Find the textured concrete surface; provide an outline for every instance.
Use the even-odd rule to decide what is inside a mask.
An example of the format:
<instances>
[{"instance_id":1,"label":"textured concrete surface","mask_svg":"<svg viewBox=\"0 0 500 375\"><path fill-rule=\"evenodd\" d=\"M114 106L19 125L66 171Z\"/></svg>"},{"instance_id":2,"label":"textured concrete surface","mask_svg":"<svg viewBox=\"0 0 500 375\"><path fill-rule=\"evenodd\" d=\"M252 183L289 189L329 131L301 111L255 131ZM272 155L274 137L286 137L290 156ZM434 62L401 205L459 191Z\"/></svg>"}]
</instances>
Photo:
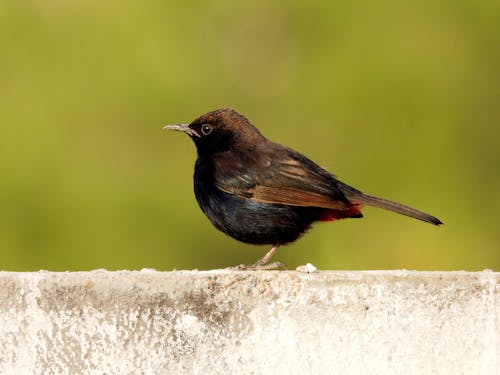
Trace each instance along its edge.
<instances>
[{"instance_id":1,"label":"textured concrete surface","mask_svg":"<svg viewBox=\"0 0 500 375\"><path fill-rule=\"evenodd\" d=\"M499 273L378 271L352 272L276 272L192 271L160 272L144 270L140 271L61 273L0 273L0 374L116 374L222 374L483 374L492 375L500 370L500 300Z\"/></svg>"}]
</instances>

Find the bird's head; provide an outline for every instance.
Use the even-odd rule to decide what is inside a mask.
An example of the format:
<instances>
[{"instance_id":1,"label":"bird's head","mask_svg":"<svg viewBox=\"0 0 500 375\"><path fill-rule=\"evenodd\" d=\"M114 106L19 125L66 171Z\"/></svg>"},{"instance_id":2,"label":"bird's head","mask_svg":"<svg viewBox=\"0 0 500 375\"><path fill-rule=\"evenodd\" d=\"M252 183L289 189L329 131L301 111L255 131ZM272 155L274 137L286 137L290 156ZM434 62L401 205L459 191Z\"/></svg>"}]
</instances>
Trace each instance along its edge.
<instances>
[{"instance_id":1,"label":"bird's head","mask_svg":"<svg viewBox=\"0 0 500 375\"><path fill-rule=\"evenodd\" d=\"M193 121L189 124L178 124L165 126L164 129L179 131L188 134L195 144L199 154L207 154L219 151L224 151L233 146L239 141L244 140L248 142L256 141L261 135L257 128L252 125L247 118L231 108L225 108L206 113Z\"/></svg>"}]
</instances>

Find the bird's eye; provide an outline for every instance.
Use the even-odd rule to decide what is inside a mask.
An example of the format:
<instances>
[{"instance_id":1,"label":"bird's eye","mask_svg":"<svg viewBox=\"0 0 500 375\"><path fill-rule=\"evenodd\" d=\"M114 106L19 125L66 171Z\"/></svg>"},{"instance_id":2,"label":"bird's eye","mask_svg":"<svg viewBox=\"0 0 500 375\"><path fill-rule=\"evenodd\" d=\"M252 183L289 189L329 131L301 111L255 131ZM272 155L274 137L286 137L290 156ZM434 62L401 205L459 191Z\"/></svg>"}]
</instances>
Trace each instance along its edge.
<instances>
[{"instance_id":1,"label":"bird's eye","mask_svg":"<svg viewBox=\"0 0 500 375\"><path fill-rule=\"evenodd\" d=\"M207 135L211 133L213 129L211 125L209 124L203 124L201 127L201 132L205 135Z\"/></svg>"}]
</instances>

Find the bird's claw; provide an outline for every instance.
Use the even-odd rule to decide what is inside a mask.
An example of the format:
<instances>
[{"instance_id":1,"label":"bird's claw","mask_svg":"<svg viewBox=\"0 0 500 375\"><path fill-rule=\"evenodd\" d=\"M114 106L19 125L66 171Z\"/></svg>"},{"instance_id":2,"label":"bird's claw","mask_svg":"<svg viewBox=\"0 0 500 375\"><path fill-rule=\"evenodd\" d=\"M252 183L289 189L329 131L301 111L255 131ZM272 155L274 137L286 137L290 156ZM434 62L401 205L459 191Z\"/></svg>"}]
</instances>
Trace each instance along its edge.
<instances>
[{"instance_id":1,"label":"bird's claw","mask_svg":"<svg viewBox=\"0 0 500 375\"><path fill-rule=\"evenodd\" d=\"M249 265L240 264L240 265L233 267L228 267L227 269L231 270L246 271L250 271L271 270L276 270L280 268L282 268L286 271L288 269L284 263L278 261L271 263L266 263L261 261L257 261L256 263Z\"/></svg>"}]
</instances>

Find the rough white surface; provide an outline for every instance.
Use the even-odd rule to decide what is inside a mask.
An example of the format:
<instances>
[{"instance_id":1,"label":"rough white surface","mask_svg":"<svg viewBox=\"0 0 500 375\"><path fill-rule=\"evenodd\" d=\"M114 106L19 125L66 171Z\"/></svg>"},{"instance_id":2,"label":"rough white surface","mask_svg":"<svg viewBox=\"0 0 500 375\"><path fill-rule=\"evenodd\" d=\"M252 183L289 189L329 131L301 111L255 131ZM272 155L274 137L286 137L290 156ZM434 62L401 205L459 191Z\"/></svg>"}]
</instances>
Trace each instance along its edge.
<instances>
[{"instance_id":1,"label":"rough white surface","mask_svg":"<svg viewBox=\"0 0 500 375\"><path fill-rule=\"evenodd\" d=\"M499 273L379 271L349 272L326 271L310 273L297 272L191 271L161 272L142 270L113 272L101 271L70 273L18 273L0 272L0 374L271 374L497 374L500 364L500 300Z\"/></svg>"}]
</instances>

